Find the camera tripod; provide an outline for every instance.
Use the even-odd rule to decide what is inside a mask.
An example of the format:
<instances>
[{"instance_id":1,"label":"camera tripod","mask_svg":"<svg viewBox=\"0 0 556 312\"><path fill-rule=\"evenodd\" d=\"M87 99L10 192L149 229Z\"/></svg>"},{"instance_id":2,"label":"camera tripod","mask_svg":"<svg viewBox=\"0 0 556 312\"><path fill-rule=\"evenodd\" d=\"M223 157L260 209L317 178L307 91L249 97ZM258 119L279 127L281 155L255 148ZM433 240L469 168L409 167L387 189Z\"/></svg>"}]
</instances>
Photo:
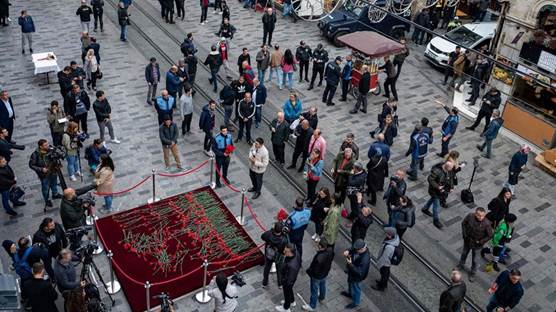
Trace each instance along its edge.
<instances>
[{"instance_id":1,"label":"camera tripod","mask_svg":"<svg viewBox=\"0 0 556 312\"><path fill-rule=\"evenodd\" d=\"M97 281L95 277L95 272L102 284L106 294L108 295L113 306L116 304L114 299L106 287L106 284L99 270L92 257L92 252L89 252L89 248L87 246L84 254L83 265L81 272L81 280L84 280L98 287Z\"/></svg>"}]
</instances>

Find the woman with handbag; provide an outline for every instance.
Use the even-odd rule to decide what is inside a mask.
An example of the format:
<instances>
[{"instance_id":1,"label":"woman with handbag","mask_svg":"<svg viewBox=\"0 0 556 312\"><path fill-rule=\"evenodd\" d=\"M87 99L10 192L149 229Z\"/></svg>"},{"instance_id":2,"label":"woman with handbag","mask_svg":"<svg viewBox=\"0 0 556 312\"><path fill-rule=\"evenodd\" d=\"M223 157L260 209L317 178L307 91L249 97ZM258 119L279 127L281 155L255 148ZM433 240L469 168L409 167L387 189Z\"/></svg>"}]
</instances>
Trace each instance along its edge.
<instances>
[{"instance_id":1,"label":"woman with handbag","mask_svg":"<svg viewBox=\"0 0 556 312\"><path fill-rule=\"evenodd\" d=\"M90 90L92 86L92 89L96 91L96 85L97 75L99 71L99 66L95 57L93 49L89 49L85 57L84 64L84 69L86 73L87 83L87 88Z\"/></svg>"},{"instance_id":2,"label":"woman with handbag","mask_svg":"<svg viewBox=\"0 0 556 312\"><path fill-rule=\"evenodd\" d=\"M323 233L323 222L326 216L326 210L332 205L332 200L330 194L329 189L325 187L321 187L315 200L311 204L311 215L310 219L315 225L315 234L311 238L316 241Z\"/></svg>"},{"instance_id":3,"label":"woman with handbag","mask_svg":"<svg viewBox=\"0 0 556 312\"><path fill-rule=\"evenodd\" d=\"M107 214L112 212L112 208L114 171L115 167L113 161L109 155L103 154L100 158L101 161L95 172L95 176L94 183L96 187L97 192L103 196L104 196L105 203L104 207L99 211L102 213Z\"/></svg>"},{"instance_id":4,"label":"woman with handbag","mask_svg":"<svg viewBox=\"0 0 556 312\"><path fill-rule=\"evenodd\" d=\"M321 158L321 154L320 150L315 148L311 153L310 156L305 163L305 168L304 175L306 179L307 183L307 202L312 203L315 199L315 194L316 188L322 174L324 162Z\"/></svg>"},{"instance_id":5,"label":"woman with handbag","mask_svg":"<svg viewBox=\"0 0 556 312\"><path fill-rule=\"evenodd\" d=\"M6 213L12 216L16 216L17 212L13 210L10 204L10 193L13 188L15 188L16 183L16 179L13 171L11 167L7 163L6 159L0 155L0 191L2 199L2 203ZM22 206L26 203L18 200L12 203L15 206Z\"/></svg>"}]
</instances>

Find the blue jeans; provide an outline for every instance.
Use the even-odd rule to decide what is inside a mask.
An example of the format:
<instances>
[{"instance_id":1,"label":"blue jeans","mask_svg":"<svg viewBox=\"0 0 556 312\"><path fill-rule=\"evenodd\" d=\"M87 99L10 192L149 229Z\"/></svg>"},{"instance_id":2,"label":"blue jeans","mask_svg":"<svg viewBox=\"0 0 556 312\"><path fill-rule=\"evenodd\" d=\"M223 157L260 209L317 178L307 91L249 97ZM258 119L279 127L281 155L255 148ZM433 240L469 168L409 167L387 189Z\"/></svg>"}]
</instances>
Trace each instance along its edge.
<instances>
[{"instance_id":1,"label":"blue jeans","mask_svg":"<svg viewBox=\"0 0 556 312\"><path fill-rule=\"evenodd\" d=\"M12 209L9 202L9 190L5 190L7 191L1 191L2 201L3 206L6 211L10 210Z\"/></svg>"},{"instance_id":2,"label":"blue jeans","mask_svg":"<svg viewBox=\"0 0 556 312\"><path fill-rule=\"evenodd\" d=\"M43 197L43 198L46 202L49 198L49 191L52 190L52 194L54 195L59 194L57 187L57 175L55 174L51 174L41 180L41 189Z\"/></svg>"},{"instance_id":3,"label":"blue jeans","mask_svg":"<svg viewBox=\"0 0 556 312\"><path fill-rule=\"evenodd\" d=\"M482 145L482 147L483 151L486 147L486 151L484 155L488 158L492 157L491 156L492 149L492 145L493 139L488 139L486 137Z\"/></svg>"},{"instance_id":4,"label":"blue jeans","mask_svg":"<svg viewBox=\"0 0 556 312\"><path fill-rule=\"evenodd\" d=\"M127 32L127 25L120 25L121 30L120 39L121 40L126 40Z\"/></svg>"},{"instance_id":5,"label":"blue jeans","mask_svg":"<svg viewBox=\"0 0 556 312\"><path fill-rule=\"evenodd\" d=\"M361 296L361 289L360 282L348 282L349 292L352 297L353 303L353 304L357 306L360 304Z\"/></svg>"},{"instance_id":6,"label":"blue jeans","mask_svg":"<svg viewBox=\"0 0 556 312\"><path fill-rule=\"evenodd\" d=\"M264 82L265 78L266 70L262 70L258 69L257 78L259 79L260 83L260 84L264 86Z\"/></svg>"},{"instance_id":7,"label":"blue jeans","mask_svg":"<svg viewBox=\"0 0 556 312\"><path fill-rule=\"evenodd\" d=\"M283 6L283 16L289 16L291 12L292 14L293 9L293 5L292 3L288 4L284 3Z\"/></svg>"},{"instance_id":8,"label":"blue jeans","mask_svg":"<svg viewBox=\"0 0 556 312\"><path fill-rule=\"evenodd\" d=\"M211 69L211 78L209 79L211 84L213 84L213 88L214 92L217 92L218 87L217 86L217 76L218 72L213 72Z\"/></svg>"},{"instance_id":9,"label":"blue jeans","mask_svg":"<svg viewBox=\"0 0 556 312\"><path fill-rule=\"evenodd\" d=\"M66 156L68 172L69 176L74 176L77 171L79 171L78 164L78 156L76 155L68 155Z\"/></svg>"},{"instance_id":10,"label":"blue jeans","mask_svg":"<svg viewBox=\"0 0 556 312\"><path fill-rule=\"evenodd\" d=\"M279 86L280 90L286 82L286 78L288 81L288 89L292 90L293 88L293 72L288 73L284 72L282 72L282 81Z\"/></svg>"},{"instance_id":11,"label":"blue jeans","mask_svg":"<svg viewBox=\"0 0 556 312\"><path fill-rule=\"evenodd\" d=\"M422 163L424 162L424 158L416 158L412 157L410 165L410 169L407 172L408 176L409 176L413 179L417 179L418 175L419 166L423 167Z\"/></svg>"},{"instance_id":12,"label":"blue jeans","mask_svg":"<svg viewBox=\"0 0 556 312\"><path fill-rule=\"evenodd\" d=\"M111 195L109 196L104 196L105 204L105 209L109 211L113 210L112 209L112 204L113 196Z\"/></svg>"},{"instance_id":13,"label":"blue jeans","mask_svg":"<svg viewBox=\"0 0 556 312\"><path fill-rule=\"evenodd\" d=\"M493 294L490 298L488 303L486 307L486 312L490 312L494 311L495 308L500 307L501 307L501 305L497 300L495 295Z\"/></svg>"},{"instance_id":14,"label":"blue jeans","mask_svg":"<svg viewBox=\"0 0 556 312\"><path fill-rule=\"evenodd\" d=\"M262 119L262 106L258 107L256 107L255 116L255 123L257 127L260 123Z\"/></svg>"},{"instance_id":15,"label":"blue jeans","mask_svg":"<svg viewBox=\"0 0 556 312\"><path fill-rule=\"evenodd\" d=\"M317 299L320 299L321 301L325 299L326 291L326 278L320 279L316 279L311 277L310 282L311 291L310 304L309 304L311 308L316 309Z\"/></svg>"},{"instance_id":16,"label":"blue jeans","mask_svg":"<svg viewBox=\"0 0 556 312\"><path fill-rule=\"evenodd\" d=\"M269 78L269 83L273 81L272 80L273 73L275 73L277 78L276 78L280 87L282 84L282 72L280 68L279 67L275 67L270 69Z\"/></svg>"},{"instance_id":17,"label":"blue jeans","mask_svg":"<svg viewBox=\"0 0 556 312\"><path fill-rule=\"evenodd\" d=\"M431 197L427 202L424 207L424 209L428 210L432 204L432 206L433 220L438 221L439 221L439 214L440 200L439 198L435 196L436 197Z\"/></svg>"}]
</instances>

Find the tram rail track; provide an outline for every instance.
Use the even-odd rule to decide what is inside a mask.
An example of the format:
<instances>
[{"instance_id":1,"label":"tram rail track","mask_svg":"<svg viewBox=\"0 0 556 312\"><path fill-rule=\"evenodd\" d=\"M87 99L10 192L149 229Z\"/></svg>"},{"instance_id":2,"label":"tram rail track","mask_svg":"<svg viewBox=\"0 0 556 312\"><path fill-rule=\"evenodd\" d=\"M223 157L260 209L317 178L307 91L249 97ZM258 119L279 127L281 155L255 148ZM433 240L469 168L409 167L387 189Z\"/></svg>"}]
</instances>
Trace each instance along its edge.
<instances>
[{"instance_id":1,"label":"tram rail track","mask_svg":"<svg viewBox=\"0 0 556 312\"><path fill-rule=\"evenodd\" d=\"M449 279L445 276L419 252L405 241L400 240L406 250L405 259L409 255L415 258L426 270L434 275L440 282L446 286L450 285ZM390 277L391 282L409 302L410 302L420 311L432 311L421 300L392 273ZM150 21L172 41L179 48L181 41L161 23L159 19L153 15L136 0L132 6ZM131 26L139 35L147 43L161 56L170 64L175 64L175 59L167 53L138 25L131 20ZM306 195L305 186L301 183L283 167L271 159L270 164L289 184L293 186L298 193L304 196ZM204 90L203 87L195 83L193 86L194 90L206 100L211 100L213 97ZM467 307L474 311L484 311L472 299L467 296L464 299ZM386 223L382 219L373 213L374 225L381 227ZM340 227L340 232L346 240L351 241L351 236L344 227ZM323 174L326 179L328 184L333 183L333 177L324 169ZM209 68L201 62L198 62L198 67L210 74ZM268 118L263 115L261 120L265 125L269 126L271 122ZM115 10L118 4L113 0L106 0ZM227 81L218 75L218 81L223 85L229 84ZM209 54L204 47L199 46L198 49L200 53ZM217 110L223 117L224 113L223 108L217 105ZM293 142L289 140L287 145L294 146ZM376 260L373 256L373 263L376 268ZM271 102L264 106L271 106ZM237 125L234 124L237 130Z\"/></svg>"}]
</instances>

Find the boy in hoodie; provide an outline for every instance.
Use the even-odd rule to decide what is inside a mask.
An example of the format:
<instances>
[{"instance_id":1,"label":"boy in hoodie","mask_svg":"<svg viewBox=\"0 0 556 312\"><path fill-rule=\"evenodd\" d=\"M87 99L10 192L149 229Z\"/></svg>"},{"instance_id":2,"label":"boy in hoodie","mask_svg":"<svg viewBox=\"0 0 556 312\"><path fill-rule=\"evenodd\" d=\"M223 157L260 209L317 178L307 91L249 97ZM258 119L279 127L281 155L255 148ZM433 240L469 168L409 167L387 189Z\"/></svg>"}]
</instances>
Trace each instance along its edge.
<instances>
[{"instance_id":1,"label":"boy in hoodie","mask_svg":"<svg viewBox=\"0 0 556 312\"><path fill-rule=\"evenodd\" d=\"M217 87L217 76L219 69L222 64L222 60L220 54L217 50L217 46L213 45L209 54L205 60L204 64L205 66L209 66L211 75L211 78L209 78L209 82L214 86L213 90L216 94L218 88Z\"/></svg>"},{"instance_id":2,"label":"boy in hoodie","mask_svg":"<svg viewBox=\"0 0 556 312\"><path fill-rule=\"evenodd\" d=\"M477 145L477 148L482 152L486 148L486 152L481 154L481 156L489 159L491 158L492 142L497 136L502 125L504 121L500 116L500 112L498 109L494 109L492 115L492 121L488 125L487 129L479 136L484 137L484 141L482 145Z\"/></svg>"},{"instance_id":3,"label":"boy in hoodie","mask_svg":"<svg viewBox=\"0 0 556 312\"><path fill-rule=\"evenodd\" d=\"M379 280L376 281L376 285L371 286L371 288L380 291L384 291L387 286L390 273L390 268L392 264L392 256L394 255L395 249L400 243L399 237L398 237L396 229L392 227L388 227L384 229L386 236L383 242L380 250L377 262L381 276Z\"/></svg>"}]
</instances>

